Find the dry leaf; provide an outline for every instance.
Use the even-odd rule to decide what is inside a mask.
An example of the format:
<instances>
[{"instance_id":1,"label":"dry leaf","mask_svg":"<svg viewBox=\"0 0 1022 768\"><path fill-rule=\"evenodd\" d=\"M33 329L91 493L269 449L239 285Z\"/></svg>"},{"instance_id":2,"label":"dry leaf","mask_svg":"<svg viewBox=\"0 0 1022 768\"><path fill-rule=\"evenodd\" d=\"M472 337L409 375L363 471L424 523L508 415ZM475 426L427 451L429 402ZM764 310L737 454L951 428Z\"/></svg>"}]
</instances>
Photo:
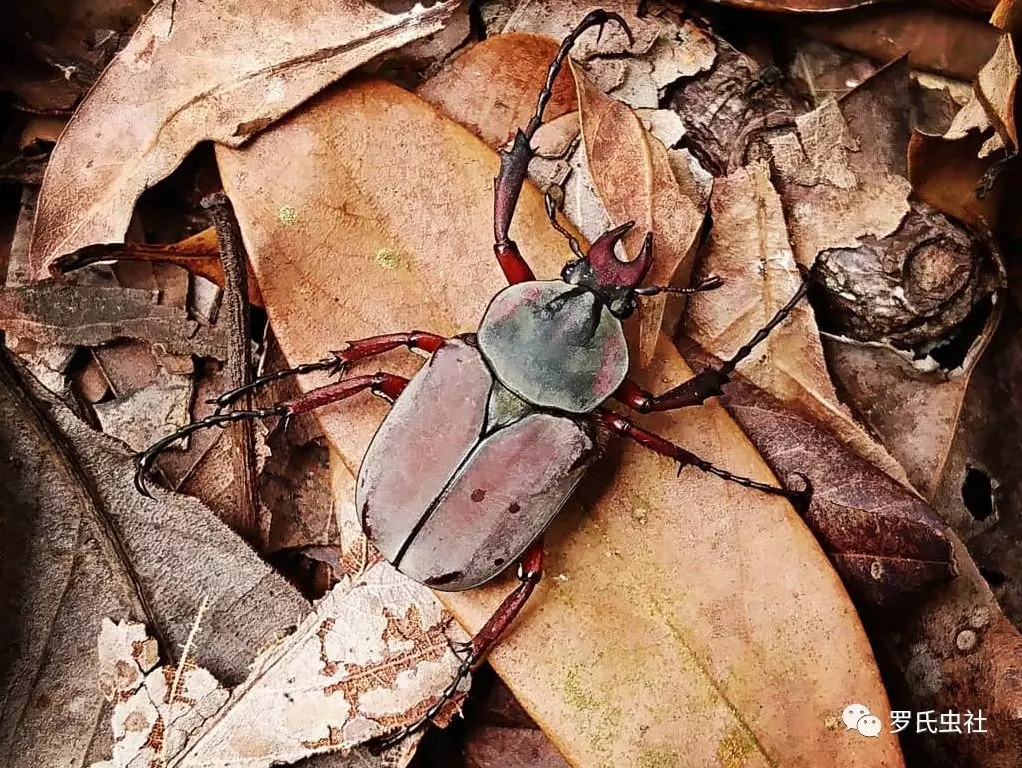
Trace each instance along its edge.
<instances>
[{"instance_id":1,"label":"dry leaf","mask_svg":"<svg viewBox=\"0 0 1022 768\"><path fill-rule=\"evenodd\" d=\"M573 66L578 92L580 125L590 175L613 225L634 221L637 226L624 238L624 247L630 258L636 258L647 231L653 233L653 263L645 281L651 285L688 285L696 243L705 217L705 207L699 205L701 195L698 189L682 189L673 171L664 145L646 131L635 112L596 89L577 68ZM644 366L650 363L662 328L667 296L663 295L642 301L639 311L639 364Z\"/></svg>"},{"instance_id":2,"label":"dry leaf","mask_svg":"<svg viewBox=\"0 0 1022 768\"><path fill-rule=\"evenodd\" d=\"M948 531L925 502L855 452L851 451L796 404L791 408L739 375L727 388L722 403L760 450L779 477L793 477L793 473L802 473L810 479L814 492L804 518L831 559L861 611L893 615L915 604L925 592L957 575ZM719 360L685 339L678 348L698 369L719 366Z\"/></svg>"},{"instance_id":3,"label":"dry leaf","mask_svg":"<svg viewBox=\"0 0 1022 768\"><path fill-rule=\"evenodd\" d=\"M1015 98L1020 72L1014 33L1020 30L1013 0L1001 0L991 22L1005 31L989 59L979 72L974 83L972 100L963 107L946 133L940 136L914 131L909 149L909 174L916 196L945 212L970 223L979 223L994 230L1002 226L1010 227L1011 233L1017 233L1016 218L1008 207L1019 182L1017 164L1004 164L1017 154L1019 145L1015 117Z\"/></svg>"},{"instance_id":4,"label":"dry leaf","mask_svg":"<svg viewBox=\"0 0 1022 768\"><path fill-rule=\"evenodd\" d=\"M707 765L722 755L742 754L750 763L902 765L896 742L889 734L868 742L828 728L852 696L883 712L887 703L861 629L833 571L800 520L784 502L686 470L678 479L668 463L633 447L622 449L613 482L599 493L611 467L596 472L580 499L589 509L581 520L574 504L552 535L547 580L509 637L491 656L493 664L571 762L631 765L655 759ZM492 181L499 164L495 153L417 98L389 84L366 83L333 92L240 150L217 148L222 177L237 210L271 321L289 360L314 359L339 340L416 327L443 333L474 330L490 297L503 283L492 253ZM769 479L751 447L717 406L649 418L648 424L733 470ZM570 254L562 238L549 227L538 190L525 187L511 232L542 278L556 275ZM321 411L323 427L353 473L386 408L361 400ZM442 596L466 625L477 629L508 589L507 579L483 590ZM662 340L659 360L644 381L658 391L690 374L675 352ZM671 706L648 707L650 690L670 691ZM285 203L297 211L296 223L288 227L273 214ZM395 368L389 358L373 365Z\"/></svg>"},{"instance_id":5,"label":"dry leaf","mask_svg":"<svg viewBox=\"0 0 1022 768\"><path fill-rule=\"evenodd\" d=\"M724 403L776 472L783 476L800 470L810 477L816 490L806 518L827 549L861 607L885 609L869 626L882 663L893 665L892 708L901 710L947 712L983 711L988 733L953 739L927 734L920 736L934 765L962 768L1007 768L1018 765L1022 755L1022 638L1008 622L960 540L936 521L930 507L845 450L828 434L797 413L784 409L772 398L740 378L727 388ZM685 352L699 359L700 351L685 347ZM958 579L948 579L956 564ZM703 362L713 360L702 353Z\"/></svg>"},{"instance_id":6,"label":"dry leaf","mask_svg":"<svg viewBox=\"0 0 1022 768\"><path fill-rule=\"evenodd\" d=\"M514 131L528 122L535 110L535 96L545 84L547 68L557 52L559 44L549 37L525 33L513 33L493 37L467 50L444 69L417 89L418 95L446 114L466 116L464 126L490 146L500 147L513 138ZM563 70L555 81L552 95L543 118L548 122L577 108L576 94L571 75ZM533 99L493 98L494 94L533 94Z\"/></svg>"},{"instance_id":7,"label":"dry leaf","mask_svg":"<svg viewBox=\"0 0 1022 768\"><path fill-rule=\"evenodd\" d=\"M36 3L18 3L5 9L3 26L0 30L0 49L3 53L3 65L0 69L0 90L12 93L14 106L31 114L66 114L71 110L103 70L132 27L151 7L149 0L78 0L73 3L64 3L59 0L44 0Z\"/></svg>"},{"instance_id":8,"label":"dry leaf","mask_svg":"<svg viewBox=\"0 0 1022 768\"><path fill-rule=\"evenodd\" d=\"M416 5L396 15L357 0L318 0L229 8L196 0L161 0L148 14L76 112L51 155L42 187L31 254L33 278L42 280L65 257L86 246L121 242L139 194L169 174L199 141L212 140L236 147L333 81L379 54L438 31L458 6L456 0L434 4L431 8ZM196 66L195 52L201 52L203 66Z\"/></svg>"},{"instance_id":9,"label":"dry leaf","mask_svg":"<svg viewBox=\"0 0 1022 768\"><path fill-rule=\"evenodd\" d=\"M110 744L103 734L104 706L90 659L103 616L148 620L158 632L165 650L179 653L203 595L212 601L205 623L217 642L204 645L195 657L231 685L243 679L255 654L297 624L309 608L299 594L268 568L207 509L194 500L160 493L155 501L139 495L132 484L133 455L123 444L89 428L5 357L0 368L0 439L5 446L0 519L5 544L0 592L6 626L18 642L4 646L2 665L5 702L0 721L0 762L12 768L51 765L82 766Z\"/></svg>"},{"instance_id":10,"label":"dry leaf","mask_svg":"<svg viewBox=\"0 0 1022 768\"><path fill-rule=\"evenodd\" d=\"M223 288L224 283L223 270L216 233L212 226L177 243L158 245L131 242L119 244L89 246L76 252L73 257L56 259L54 269L61 271L80 268L89 264L115 259L124 264L135 262L149 262L181 266L194 275L205 278ZM263 306L255 280L249 275L248 293L250 302L253 306Z\"/></svg>"},{"instance_id":11,"label":"dry leaf","mask_svg":"<svg viewBox=\"0 0 1022 768\"><path fill-rule=\"evenodd\" d=\"M879 62L888 62L907 54L913 68L940 73L960 80L971 81L990 57L997 45L997 32L982 20L965 17L959 12L939 6L919 6L907 4L885 4L871 9L868 13L851 15L800 17L790 27L793 31L796 23L798 32L860 54Z\"/></svg>"},{"instance_id":12,"label":"dry leaf","mask_svg":"<svg viewBox=\"0 0 1022 768\"><path fill-rule=\"evenodd\" d=\"M767 167L758 162L715 181L711 204L712 230L699 259L701 277L716 273L725 280L719 289L690 297L683 327L685 333L714 355L727 360L793 296L802 282L790 245L780 200L771 183ZM831 382L812 308L802 303L739 368L743 375L790 406L803 410L831 428L843 443L896 479L904 479L904 473L891 456L866 433L838 397Z\"/></svg>"},{"instance_id":13,"label":"dry leaf","mask_svg":"<svg viewBox=\"0 0 1022 768\"><path fill-rule=\"evenodd\" d=\"M256 658L248 679L228 694L208 671L189 663L180 671L166 665L149 671L142 665L131 668L139 648L146 648L143 626L105 623L100 639L101 663L107 646L119 646L130 655L114 660L113 672L103 670L103 678L118 682L107 694L116 704L113 719L115 742L110 768L152 764L161 759L174 768L229 765L249 767L288 764L318 753L348 750L419 716L431 702L422 698L425 690L437 694L447 687L460 662L449 643L464 636L456 628L449 633L441 607L421 585L408 586L385 562L371 567L359 581L336 586L287 640ZM394 747L400 753L409 753L416 740ZM198 633L194 644L200 648L205 639Z\"/></svg>"}]
</instances>

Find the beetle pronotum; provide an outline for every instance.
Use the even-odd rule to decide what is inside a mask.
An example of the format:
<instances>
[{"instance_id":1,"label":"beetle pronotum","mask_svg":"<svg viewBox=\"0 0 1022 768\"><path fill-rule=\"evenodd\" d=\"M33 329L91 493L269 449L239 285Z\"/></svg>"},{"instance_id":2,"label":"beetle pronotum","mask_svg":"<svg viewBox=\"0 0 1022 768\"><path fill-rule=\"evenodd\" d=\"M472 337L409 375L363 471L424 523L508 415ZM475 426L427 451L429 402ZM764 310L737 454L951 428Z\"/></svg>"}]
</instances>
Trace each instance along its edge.
<instances>
[{"instance_id":1,"label":"beetle pronotum","mask_svg":"<svg viewBox=\"0 0 1022 768\"><path fill-rule=\"evenodd\" d=\"M637 259L623 263L614 254L614 246L632 226L630 222L604 233L584 254L580 244L556 223L551 198L546 203L552 224L568 237L576 258L565 265L559 280L537 281L508 232L532 155L531 138L539 127L557 75L576 40L587 29L614 21L632 38L627 24L616 13L591 11L565 39L551 64L533 116L502 157L494 192L495 256L509 284L492 299L475 333L446 338L418 330L357 340L327 359L267 376L217 398L218 412L155 443L137 458L136 485L147 494L144 479L158 454L174 442L198 430L244 419L293 416L342 400L367 390L394 405L372 440L358 474L356 500L366 537L403 574L440 591L476 588L518 562L519 583L465 648L457 677L420 720L399 730L388 742L421 729L432 720L519 613L542 576L542 534L598 455L602 435L620 435L678 463L680 469L689 465L750 488L803 500L810 487L795 492L734 475L603 407L612 398L641 413L691 407L721 393L736 365L779 324L806 294L808 279L775 316L727 361L656 397L627 378L629 359L622 321L634 311L639 295L710 290L721 283L714 278L688 290L641 285L652 261L652 235L647 233ZM387 372L343 378L271 408L222 412L243 394L273 379L327 370L340 377L347 365L401 347L423 351L430 357L411 380ZM443 401L445 408L420 407ZM509 465L530 470L507 472Z\"/></svg>"}]
</instances>

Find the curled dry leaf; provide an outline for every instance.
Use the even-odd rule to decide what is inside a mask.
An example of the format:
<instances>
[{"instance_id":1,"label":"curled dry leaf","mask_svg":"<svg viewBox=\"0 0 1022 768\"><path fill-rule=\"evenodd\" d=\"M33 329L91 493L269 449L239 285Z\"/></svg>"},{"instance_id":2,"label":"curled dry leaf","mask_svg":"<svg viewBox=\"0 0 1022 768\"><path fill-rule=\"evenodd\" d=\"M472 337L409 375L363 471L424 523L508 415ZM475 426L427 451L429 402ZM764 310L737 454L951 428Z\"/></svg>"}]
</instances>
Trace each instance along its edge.
<instances>
[{"instance_id":1,"label":"curled dry leaf","mask_svg":"<svg viewBox=\"0 0 1022 768\"><path fill-rule=\"evenodd\" d=\"M78 268L94 263L115 259L121 262L148 262L178 265L194 275L205 278L223 288L225 282L216 233L212 226L177 243L158 245L139 243L129 243L88 246L78 251L74 260L74 267ZM258 286L252 276L248 275L248 295L250 303L255 306L262 306L262 299L258 292Z\"/></svg>"},{"instance_id":2,"label":"curled dry leaf","mask_svg":"<svg viewBox=\"0 0 1022 768\"><path fill-rule=\"evenodd\" d=\"M105 709L91 658L103 616L147 621L171 654L182 648L203 595L212 601L205 621L210 638L194 656L229 685L242 681L257 651L286 633L310 609L300 595L259 560L256 554L196 500L158 492L156 500L139 496L132 483L133 455L122 443L90 429L4 355L0 363L0 441L5 447L1 467L3 494L0 522L5 546L0 594L7 629L19 642L4 645L0 666L5 702L0 721L0 762L12 768L62 764L77 767L99 758L110 742L103 734Z\"/></svg>"},{"instance_id":3,"label":"curled dry leaf","mask_svg":"<svg viewBox=\"0 0 1022 768\"><path fill-rule=\"evenodd\" d=\"M454 0L434 4L429 9L417 4L395 14L356 0L302 0L232 8L191 0L162 0L153 8L77 110L50 157L40 197L30 261L35 280L74 265L73 254L85 246L122 242L135 202L141 192L170 173L196 144L207 139L236 147L339 77L378 55L440 30L459 3ZM196 51L202 51L203 67L194 66Z\"/></svg>"},{"instance_id":4,"label":"curled dry leaf","mask_svg":"<svg viewBox=\"0 0 1022 768\"><path fill-rule=\"evenodd\" d=\"M1005 617L961 541L935 519L932 508L841 447L832 436L801 415L786 409L765 393L740 378L727 388L724 404L779 476L801 471L811 479L816 490L806 518L835 563L861 608L882 608L884 614L869 624L882 661L892 666L898 681L889 688L909 698L891 702L894 709L964 712L981 710L990 720L985 734L951 740L928 734L921 737L935 765L959 768L966 766L1008 768L1022 759L1022 637ZM688 345L685 354L706 364L713 359Z\"/></svg>"},{"instance_id":5,"label":"curled dry leaf","mask_svg":"<svg viewBox=\"0 0 1022 768\"><path fill-rule=\"evenodd\" d=\"M579 68L571 65L577 84L581 132L590 175L613 226L634 220L636 227L624 238L624 247L630 258L635 258L647 233L653 233L653 264L645 280L649 285L688 284L696 244L706 212L698 189L686 190L681 187L670 163L667 150L662 143L647 132L639 118L631 108L607 96L593 86ZM639 312L639 363L644 366L650 363L660 334L667 298L663 295L641 301Z\"/></svg>"},{"instance_id":6,"label":"curled dry leaf","mask_svg":"<svg viewBox=\"0 0 1022 768\"><path fill-rule=\"evenodd\" d=\"M835 566L860 610L892 616L914 604L922 594L957 575L949 532L925 502L856 453L851 451L796 404L788 407L741 375L727 387L722 403L758 448L779 477L792 479L795 473L803 473L814 487L811 502L803 516ZM684 339L678 348L697 370L720 365L718 360L693 342Z\"/></svg>"},{"instance_id":7,"label":"curled dry leaf","mask_svg":"<svg viewBox=\"0 0 1022 768\"><path fill-rule=\"evenodd\" d=\"M713 226L699 260L701 275L717 274L725 280L720 288L690 297L683 326L686 334L723 360L730 357L755 334L798 289L802 280L790 247L781 202L770 181L768 170L762 163L755 163L715 181L711 207ZM866 433L839 399L831 382L812 309L803 303L794 310L788 320L754 351L738 370L786 404L802 409L830 427L847 446L895 478L905 477L891 456Z\"/></svg>"},{"instance_id":8,"label":"curled dry leaf","mask_svg":"<svg viewBox=\"0 0 1022 768\"><path fill-rule=\"evenodd\" d=\"M972 100L963 107L948 130L941 136L914 131L909 149L909 171L914 190L918 197L945 212L969 223L981 223L995 231L1004 225L1017 235L1016 218L1010 209L1001 210L1015 195L1019 187L1017 163L1004 165L1018 153L1019 143L1015 115L1015 102L1020 72L1016 36L1022 30L1014 0L1002 0L990 21L1004 31L994 51L975 79Z\"/></svg>"},{"instance_id":9,"label":"curled dry leaf","mask_svg":"<svg viewBox=\"0 0 1022 768\"><path fill-rule=\"evenodd\" d=\"M670 465L635 447L626 447L609 484L610 467L595 474L580 496L588 511L581 519L577 503L570 506L552 536L547 571L552 575L490 661L571 763L633 765L654 760L710 764L722 755L742 754L749 763L903 765L896 742L888 733L868 742L825 727L853 697L882 712L887 703L861 629L836 576L801 522L785 503L686 469L678 479ZM239 150L217 148L224 185L236 206L271 321L289 360L316 359L339 340L418 327L447 334L474 330L491 296L505 283L492 255L492 181L500 164L495 152L416 97L386 83L363 83L333 92ZM737 472L769 479L751 447L719 407L713 406L650 418L647 425ZM549 227L539 191L526 185L510 232L542 279L554 277L570 254L563 238ZM323 409L320 422L353 474L385 410L379 402L354 402ZM477 629L510 588L503 578L488 588L442 597L466 626ZM658 390L691 374L669 344L661 338L658 360L642 382ZM650 690L670 691L671 706L648 707ZM286 204L298 213L294 222L282 222L276 213ZM415 370L402 363L381 360L386 369Z\"/></svg>"}]
</instances>

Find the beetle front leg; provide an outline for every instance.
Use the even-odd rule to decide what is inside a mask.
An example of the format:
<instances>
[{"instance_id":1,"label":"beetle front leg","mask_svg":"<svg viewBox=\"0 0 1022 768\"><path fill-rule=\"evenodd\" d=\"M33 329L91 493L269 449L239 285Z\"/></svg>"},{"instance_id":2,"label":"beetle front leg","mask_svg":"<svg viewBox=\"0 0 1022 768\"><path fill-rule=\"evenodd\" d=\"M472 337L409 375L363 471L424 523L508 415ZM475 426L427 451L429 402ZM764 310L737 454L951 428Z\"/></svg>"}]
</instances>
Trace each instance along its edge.
<instances>
[{"instance_id":1,"label":"beetle front leg","mask_svg":"<svg viewBox=\"0 0 1022 768\"><path fill-rule=\"evenodd\" d=\"M418 721L385 738L379 745L385 749L428 726L447 704L455 697L462 682L473 669L480 664L487 654L505 633L522 610L542 577L544 553L542 538L532 545L520 561L518 573L519 584L505 599L467 646L466 653L452 682Z\"/></svg>"},{"instance_id":2,"label":"beetle front leg","mask_svg":"<svg viewBox=\"0 0 1022 768\"><path fill-rule=\"evenodd\" d=\"M804 511L812 492L811 483L805 475L797 473L806 486L801 490L792 490L763 483L738 475L717 467L710 462L678 446L661 436L641 428L619 415L608 411L598 410L593 415L598 422L617 435L629 439L658 454L678 462L680 471L686 466L692 466L731 482L766 493L786 497L800 511Z\"/></svg>"},{"instance_id":3,"label":"beetle front leg","mask_svg":"<svg viewBox=\"0 0 1022 768\"><path fill-rule=\"evenodd\" d=\"M701 404L711 397L723 395L723 385L728 383L738 364L748 356L758 344L765 340L777 325L785 320L795 307L806 295L811 285L811 272L806 272L797 291L775 314L768 323L758 330L748 342L738 349L731 358L723 362L719 368L704 370L680 385L660 395L655 396L627 378L614 394L614 398L636 411L646 413L678 409Z\"/></svg>"},{"instance_id":4,"label":"beetle front leg","mask_svg":"<svg viewBox=\"0 0 1022 768\"><path fill-rule=\"evenodd\" d=\"M602 28L608 21L614 21L622 28L631 43L633 38L630 28L620 15L602 10L594 10L588 14L562 42L557 54L549 66L546 82L539 95L536 111L524 129L517 131L510 151L500 150L501 168L494 185L494 217L495 255L509 284L535 280L534 273L521 255L515 242L509 238L509 231L514 213L533 155L531 140L541 124L546 107L553 93L554 82L575 42L587 29L598 26Z\"/></svg>"},{"instance_id":5,"label":"beetle front leg","mask_svg":"<svg viewBox=\"0 0 1022 768\"><path fill-rule=\"evenodd\" d=\"M136 470L134 480L136 489L145 496L150 496L145 480L157 457L167 448L176 442L200 430L225 426L236 421L282 417L285 421L295 415L308 412L326 405L346 399L366 390L391 402L397 398L408 384L409 379L393 374L380 372L375 374L349 378L310 391L293 399L268 408L232 411L225 413L217 413L192 423L161 439L136 456Z\"/></svg>"},{"instance_id":6,"label":"beetle front leg","mask_svg":"<svg viewBox=\"0 0 1022 768\"><path fill-rule=\"evenodd\" d=\"M346 349L331 352L332 356L313 363L307 363L260 377L246 385L224 393L207 403L216 404L216 413L234 403L244 395L272 382L300 375L321 371L328 371L333 375L341 375L347 366L397 348L402 346L430 353L434 353L445 340L443 336L421 331L413 331L399 333L379 335L347 343Z\"/></svg>"}]
</instances>

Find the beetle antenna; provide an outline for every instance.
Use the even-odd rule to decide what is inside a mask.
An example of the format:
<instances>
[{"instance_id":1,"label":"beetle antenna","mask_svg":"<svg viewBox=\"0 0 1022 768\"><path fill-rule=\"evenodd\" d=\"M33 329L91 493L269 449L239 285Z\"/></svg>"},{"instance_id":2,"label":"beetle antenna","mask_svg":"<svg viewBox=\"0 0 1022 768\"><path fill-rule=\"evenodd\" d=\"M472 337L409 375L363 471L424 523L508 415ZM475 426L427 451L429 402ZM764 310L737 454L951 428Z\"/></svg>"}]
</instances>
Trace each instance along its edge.
<instances>
[{"instance_id":1,"label":"beetle antenna","mask_svg":"<svg viewBox=\"0 0 1022 768\"><path fill-rule=\"evenodd\" d=\"M578 240L565 228L557 221L556 214L559 206L551 189L548 189L544 194L544 199L547 215L553 228L561 234L568 240L570 249L577 259L581 261L585 260L585 256ZM563 200L563 190L559 187L553 187L560 192Z\"/></svg>"},{"instance_id":2,"label":"beetle antenna","mask_svg":"<svg viewBox=\"0 0 1022 768\"><path fill-rule=\"evenodd\" d=\"M712 275L703 279L696 285L692 287L681 288L666 286L651 286L641 287L634 290L635 294L641 296L655 296L663 293L680 294L693 294L712 290L720 287L724 284L724 280L720 277L716 275Z\"/></svg>"}]
</instances>

